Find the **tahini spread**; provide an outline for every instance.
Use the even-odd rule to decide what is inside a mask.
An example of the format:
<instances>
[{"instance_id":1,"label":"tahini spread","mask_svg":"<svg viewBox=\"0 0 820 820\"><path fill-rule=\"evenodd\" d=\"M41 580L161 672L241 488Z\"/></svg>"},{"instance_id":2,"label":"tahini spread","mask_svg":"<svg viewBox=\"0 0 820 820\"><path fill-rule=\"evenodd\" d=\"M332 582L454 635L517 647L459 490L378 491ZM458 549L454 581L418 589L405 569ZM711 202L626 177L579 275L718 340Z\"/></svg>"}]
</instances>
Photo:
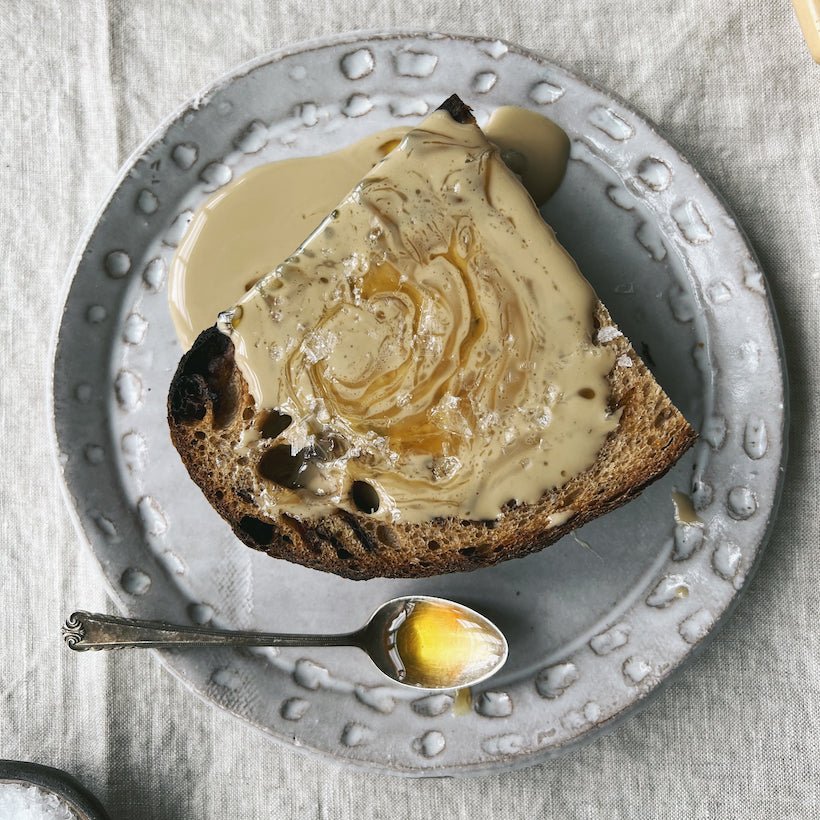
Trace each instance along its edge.
<instances>
[{"instance_id":1,"label":"tahini spread","mask_svg":"<svg viewBox=\"0 0 820 820\"><path fill-rule=\"evenodd\" d=\"M608 348L592 344L594 293L543 221L529 196L476 126L456 123L444 112L434 112L363 178L298 249L220 317L220 326L234 341L238 362L259 410L270 411L274 432L257 429L243 442L249 457L260 464L255 502L272 516L281 508L299 516L319 516L341 507L393 520L418 521L450 515L468 519L495 519L509 500L530 503L590 465L618 418L608 413L608 375L615 362ZM396 140L378 137L363 152L372 158ZM295 191L319 191L302 176ZM277 206L291 208L291 190Z\"/></svg>"},{"instance_id":2,"label":"tahini spread","mask_svg":"<svg viewBox=\"0 0 820 820\"><path fill-rule=\"evenodd\" d=\"M201 331L213 325L219 313L235 303L244 293L292 252L300 240L309 234L368 171L396 145L409 129L396 127L376 133L334 153L312 157L299 157L263 165L251 170L209 198L195 214L174 257L169 274L169 297L172 319L183 347L188 350Z\"/></svg>"}]
</instances>

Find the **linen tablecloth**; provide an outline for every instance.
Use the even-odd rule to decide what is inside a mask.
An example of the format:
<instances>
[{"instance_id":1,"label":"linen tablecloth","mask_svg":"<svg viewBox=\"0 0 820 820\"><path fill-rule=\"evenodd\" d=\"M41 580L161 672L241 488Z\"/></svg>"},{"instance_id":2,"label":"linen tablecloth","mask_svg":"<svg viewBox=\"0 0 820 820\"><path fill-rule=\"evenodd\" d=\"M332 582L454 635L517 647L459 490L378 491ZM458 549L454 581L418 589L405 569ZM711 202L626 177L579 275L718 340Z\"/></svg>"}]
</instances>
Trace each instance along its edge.
<instances>
[{"instance_id":1,"label":"linen tablecloth","mask_svg":"<svg viewBox=\"0 0 820 820\"><path fill-rule=\"evenodd\" d=\"M589 0L582 4L541 0L419 2L403 4L378 0L186 1L46 0L17 3L5 0L0 11L0 141L0 284L3 330L0 348L0 533L3 571L0 587L0 757L48 763L74 774L98 796L113 818L681 818L820 817L820 630L818 529L820 367L817 356L820 273L820 67L811 60L789 0L677 0ZM71 254L124 160L160 120L219 74L257 55L301 40L353 30L389 28L460 33L503 39L535 51L617 93L646 116L713 183L748 234L768 276L784 337L791 388L790 462L778 521L758 573L731 619L696 662L643 711L597 741L546 765L472 780L409 780L364 774L297 754L194 697L148 654L76 656L63 648L59 628L72 609L111 610L98 566L72 526L53 461L48 404L50 352Z\"/></svg>"}]
</instances>

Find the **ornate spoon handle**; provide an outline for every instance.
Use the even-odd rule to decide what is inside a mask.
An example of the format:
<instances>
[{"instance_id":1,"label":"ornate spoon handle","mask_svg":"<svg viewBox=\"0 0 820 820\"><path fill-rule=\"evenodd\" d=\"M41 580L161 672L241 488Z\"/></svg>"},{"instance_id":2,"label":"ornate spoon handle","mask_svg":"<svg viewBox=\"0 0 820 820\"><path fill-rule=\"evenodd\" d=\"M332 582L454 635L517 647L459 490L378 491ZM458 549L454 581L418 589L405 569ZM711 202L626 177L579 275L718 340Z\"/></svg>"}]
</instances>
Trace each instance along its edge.
<instances>
[{"instance_id":1,"label":"ornate spoon handle","mask_svg":"<svg viewBox=\"0 0 820 820\"><path fill-rule=\"evenodd\" d=\"M360 646L359 633L335 635L299 635L221 630L213 628L173 625L161 622L139 620L82 611L77 611L68 618L62 631L66 644L75 651L110 649L129 647L166 648L180 645L197 646Z\"/></svg>"}]
</instances>

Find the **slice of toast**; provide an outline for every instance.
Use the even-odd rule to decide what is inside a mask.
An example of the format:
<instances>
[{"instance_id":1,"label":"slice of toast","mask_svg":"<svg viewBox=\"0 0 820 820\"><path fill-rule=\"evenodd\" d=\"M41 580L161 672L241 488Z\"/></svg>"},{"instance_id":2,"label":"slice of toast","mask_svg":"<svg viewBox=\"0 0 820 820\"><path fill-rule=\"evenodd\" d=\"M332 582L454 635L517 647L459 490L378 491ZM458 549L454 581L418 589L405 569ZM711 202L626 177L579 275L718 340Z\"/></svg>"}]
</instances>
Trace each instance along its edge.
<instances>
[{"instance_id":1,"label":"slice of toast","mask_svg":"<svg viewBox=\"0 0 820 820\"><path fill-rule=\"evenodd\" d=\"M272 511L257 504L259 477L256 460L266 452L247 449L248 434L257 438L268 412L258 408L236 359L232 339L215 326L203 332L182 359L170 387L168 417L172 440L193 480L245 544L274 556L353 579L380 577L418 577L479 568L538 551L584 523L614 509L636 496L646 485L663 475L694 442L695 433L665 394L622 334L617 331L605 307L599 301L594 308L594 342L611 355L615 364L607 376L610 412L620 414L617 427L607 436L593 463L561 486L544 493L536 503L507 503L493 520L466 520L458 516L440 516L425 520L397 520L369 514L367 497L351 508L342 505L320 515L304 515L301 506L289 509L286 501ZM441 107L457 122L474 123L469 109L455 95ZM269 436L275 440L282 430L272 430Z\"/></svg>"}]
</instances>

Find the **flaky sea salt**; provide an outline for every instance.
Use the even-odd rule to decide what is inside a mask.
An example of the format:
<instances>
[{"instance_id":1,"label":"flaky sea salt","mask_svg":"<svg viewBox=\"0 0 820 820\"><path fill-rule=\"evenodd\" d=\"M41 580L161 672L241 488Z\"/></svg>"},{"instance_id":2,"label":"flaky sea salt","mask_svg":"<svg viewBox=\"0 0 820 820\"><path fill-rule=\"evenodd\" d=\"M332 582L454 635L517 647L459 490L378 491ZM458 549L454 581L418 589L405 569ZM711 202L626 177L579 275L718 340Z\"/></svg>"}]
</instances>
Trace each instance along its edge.
<instances>
[{"instance_id":1,"label":"flaky sea salt","mask_svg":"<svg viewBox=\"0 0 820 820\"><path fill-rule=\"evenodd\" d=\"M600 329L597 334L597 343L606 343L611 341L618 337L623 336L622 332L613 326L609 325L610 326L605 326Z\"/></svg>"},{"instance_id":2,"label":"flaky sea salt","mask_svg":"<svg viewBox=\"0 0 820 820\"><path fill-rule=\"evenodd\" d=\"M41 788L37 786L14 782L0 782L0 818L18 820L80 820L80 816L55 793Z\"/></svg>"}]
</instances>

